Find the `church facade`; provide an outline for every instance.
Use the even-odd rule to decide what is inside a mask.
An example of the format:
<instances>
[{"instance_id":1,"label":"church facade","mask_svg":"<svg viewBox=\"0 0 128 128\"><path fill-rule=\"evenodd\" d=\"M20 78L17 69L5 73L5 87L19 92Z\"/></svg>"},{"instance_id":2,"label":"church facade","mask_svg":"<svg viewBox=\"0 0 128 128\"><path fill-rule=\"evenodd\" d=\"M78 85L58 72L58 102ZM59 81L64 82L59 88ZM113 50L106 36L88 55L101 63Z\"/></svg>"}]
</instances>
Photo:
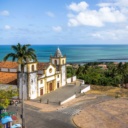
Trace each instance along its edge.
<instances>
[{"instance_id":1,"label":"church facade","mask_svg":"<svg viewBox=\"0 0 128 128\"><path fill-rule=\"evenodd\" d=\"M21 66L19 65L18 67L17 82L19 90L19 98L21 99L23 94L23 98L27 100L28 99L34 99L45 94L50 93L50 92L55 90L61 87L66 85L67 78L66 75L66 56L63 56L59 48L58 48L53 56L50 57L50 61L49 63L45 63L35 62L31 61L25 64L24 73L23 75L21 72Z\"/></svg>"}]
</instances>

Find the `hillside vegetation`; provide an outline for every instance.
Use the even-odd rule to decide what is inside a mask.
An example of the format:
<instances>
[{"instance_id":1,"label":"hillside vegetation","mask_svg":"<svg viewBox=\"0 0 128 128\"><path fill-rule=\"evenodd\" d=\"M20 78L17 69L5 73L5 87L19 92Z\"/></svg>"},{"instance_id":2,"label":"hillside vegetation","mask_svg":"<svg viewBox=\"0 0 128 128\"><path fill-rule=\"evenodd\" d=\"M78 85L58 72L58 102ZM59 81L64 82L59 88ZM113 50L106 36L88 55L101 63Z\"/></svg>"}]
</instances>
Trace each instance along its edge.
<instances>
[{"instance_id":1,"label":"hillside vegetation","mask_svg":"<svg viewBox=\"0 0 128 128\"><path fill-rule=\"evenodd\" d=\"M84 80L86 84L99 85L106 86L110 86L119 87L119 86L127 88L128 78L128 63L117 63L119 64L111 63L98 63L94 62L96 63L88 63L84 65L80 65L76 68L75 68L72 66L67 67L67 77L72 77L70 76L76 75L78 79L82 79Z\"/></svg>"}]
</instances>

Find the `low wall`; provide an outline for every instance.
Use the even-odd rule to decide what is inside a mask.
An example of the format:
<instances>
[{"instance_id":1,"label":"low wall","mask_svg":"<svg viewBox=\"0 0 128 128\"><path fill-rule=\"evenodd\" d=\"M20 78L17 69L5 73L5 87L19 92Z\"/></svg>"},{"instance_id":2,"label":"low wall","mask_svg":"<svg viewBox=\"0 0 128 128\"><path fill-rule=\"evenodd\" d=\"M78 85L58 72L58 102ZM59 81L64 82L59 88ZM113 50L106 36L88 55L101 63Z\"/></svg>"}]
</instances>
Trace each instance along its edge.
<instances>
[{"instance_id":1,"label":"low wall","mask_svg":"<svg viewBox=\"0 0 128 128\"><path fill-rule=\"evenodd\" d=\"M67 83L70 83L76 81L76 76L72 76L74 77L71 77L67 79Z\"/></svg>"},{"instance_id":2,"label":"low wall","mask_svg":"<svg viewBox=\"0 0 128 128\"><path fill-rule=\"evenodd\" d=\"M17 89L17 85L13 85L5 84L0 84L0 90L5 90L9 88L12 89Z\"/></svg>"},{"instance_id":3,"label":"low wall","mask_svg":"<svg viewBox=\"0 0 128 128\"><path fill-rule=\"evenodd\" d=\"M76 81L76 76L73 76L72 79L72 81Z\"/></svg>"},{"instance_id":4,"label":"low wall","mask_svg":"<svg viewBox=\"0 0 128 128\"><path fill-rule=\"evenodd\" d=\"M68 78L67 81L67 83L71 83L71 78Z\"/></svg>"},{"instance_id":5,"label":"low wall","mask_svg":"<svg viewBox=\"0 0 128 128\"><path fill-rule=\"evenodd\" d=\"M74 95L65 100L61 102L60 101L60 105L61 105L70 101L71 100L75 99L76 97L76 95Z\"/></svg>"},{"instance_id":6,"label":"low wall","mask_svg":"<svg viewBox=\"0 0 128 128\"><path fill-rule=\"evenodd\" d=\"M82 93L86 92L90 90L90 84L89 86L85 88L82 90L81 89L81 93Z\"/></svg>"}]
</instances>

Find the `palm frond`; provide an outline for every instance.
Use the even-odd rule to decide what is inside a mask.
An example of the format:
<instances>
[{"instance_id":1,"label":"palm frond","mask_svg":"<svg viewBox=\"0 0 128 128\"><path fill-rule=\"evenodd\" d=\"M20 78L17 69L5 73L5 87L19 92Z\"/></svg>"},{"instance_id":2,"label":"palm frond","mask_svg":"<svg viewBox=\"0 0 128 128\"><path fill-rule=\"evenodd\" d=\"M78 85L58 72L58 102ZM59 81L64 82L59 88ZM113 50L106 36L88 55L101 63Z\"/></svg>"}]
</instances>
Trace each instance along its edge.
<instances>
[{"instance_id":1,"label":"palm frond","mask_svg":"<svg viewBox=\"0 0 128 128\"><path fill-rule=\"evenodd\" d=\"M6 55L3 59L3 61L5 61L9 58L11 57L13 61L15 57L16 60L16 54L14 53L10 53Z\"/></svg>"}]
</instances>

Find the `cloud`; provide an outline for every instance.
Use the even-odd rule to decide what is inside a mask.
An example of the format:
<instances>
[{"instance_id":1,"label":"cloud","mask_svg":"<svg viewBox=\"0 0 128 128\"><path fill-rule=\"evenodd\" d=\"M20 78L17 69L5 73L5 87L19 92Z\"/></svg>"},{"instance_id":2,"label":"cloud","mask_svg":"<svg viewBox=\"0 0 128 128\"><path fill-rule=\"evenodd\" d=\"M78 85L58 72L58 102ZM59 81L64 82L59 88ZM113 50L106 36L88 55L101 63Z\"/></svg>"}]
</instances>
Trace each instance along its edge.
<instances>
[{"instance_id":1,"label":"cloud","mask_svg":"<svg viewBox=\"0 0 128 128\"><path fill-rule=\"evenodd\" d=\"M115 3L115 5L121 7L121 6L124 7L128 7L128 0L117 0Z\"/></svg>"},{"instance_id":2,"label":"cloud","mask_svg":"<svg viewBox=\"0 0 128 128\"><path fill-rule=\"evenodd\" d=\"M68 7L70 10L78 12L83 11L85 11L87 9L88 5L86 2L81 2L77 4L75 3L70 4Z\"/></svg>"},{"instance_id":3,"label":"cloud","mask_svg":"<svg viewBox=\"0 0 128 128\"><path fill-rule=\"evenodd\" d=\"M60 26L53 26L52 29L56 32L61 32L62 31L62 27Z\"/></svg>"},{"instance_id":4,"label":"cloud","mask_svg":"<svg viewBox=\"0 0 128 128\"><path fill-rule=\"evenodd\" d=\"M117 41L127 39L128 31L127 29L114 29L116 30L112 29L110 30L98 31L94 33L91 33L90 36L97 39L110 40L119 40Z\"/></svg>"},{"instance_id":5,"label":"cloud","mask_svg":"<svg viewBox=\"0 0 128 128\"><path fill-rule=\"evenodd\" d=\"M54 13L53 13L49 11L45 13L47 14L45 15L49 15L48 16L53 18L54 17L55 17Z\"/></svg>"},{"instance_id":6,"label":"cloud","mask_svg":"<svg viewBox=\"0 0 128 128\"><path fill-rule=\"evenodd\" d=\"M5 16L9 16L9 11L5 10L1 11L0 10L0 15Z\"/></svg>"},{"instance_id":7,"label":"cloud","mask_svg":"<svg viewBox=\"0 0 128 128\"><path fill-rule=\"evenodd\" d=\"M11 28L11 26L7 25L5 25L4 28L6 30L10 30Z\"/></svg>"},{"instance_id":8,"label":"cloud","mask_svg":"<svg viewBox=\"0 0 128 128\"><path fill-rule=\"evenodd\" d=\"M98 4L99 9L97 10L93 10L89 9L89 5L85 2L81 2L79 3L71 3L68 7L69 10L71 11L73 11L68 14L68 26L73 26L71 27L78 26L91 26L100 27L105 26L106 23L121 23L127 21L127 17L125 13L120 9L115 6L114 7L112 3L102 3ZM126 10L125 11L126 13Z\"/></svg>"}]
</instances>

